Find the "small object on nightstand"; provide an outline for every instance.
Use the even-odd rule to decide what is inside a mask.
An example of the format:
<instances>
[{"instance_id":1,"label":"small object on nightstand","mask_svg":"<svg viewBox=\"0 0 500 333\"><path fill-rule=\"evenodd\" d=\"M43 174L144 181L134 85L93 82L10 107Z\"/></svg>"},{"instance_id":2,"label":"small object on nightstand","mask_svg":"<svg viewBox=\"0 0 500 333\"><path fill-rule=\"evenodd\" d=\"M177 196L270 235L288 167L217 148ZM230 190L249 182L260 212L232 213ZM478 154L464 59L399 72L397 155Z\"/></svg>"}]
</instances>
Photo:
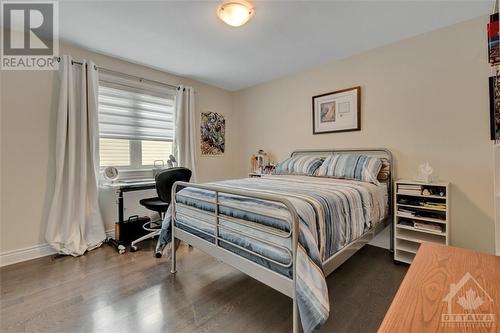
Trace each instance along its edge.
<instances>
[{"instance_id":1,"label":"small object on nightstand","mask_svg":"<svg viewBox=\"0 0 500 333\"><path fill-rule=\"evenodd\" d=\"M394 186L395 191L394 196L394 261L411 264L419 247L422 242L431 242L445 245L449 245L450 201L450 184L446 182L423 182L417 181L397 180Z\"/></svg>"},{"instance_id":2,"label":"small object on nightstand","mask_svg":"<svg viewBox=\"0 0 500 333\"><path fill-rule=\"evenodd\" d=\"M435 182L437 178L435 172L431 165L427 162L424 163L419 165L418 168L418 175L417 179L422 182L429 183Z\"/></svg>"},{"instance_id":3,"label":"small object on nightstand","mask_svg":"<svg viewBox=\"0 0 500 333\"><path fill-rule=\"evenodd\" d=\"M262 172L250 172L248 176L251 178L259 178L264 175L271 175L274 170L275 166L271 164L264 166Z\"/></svg>"},{"instance_id":4,"label":"small object on nightstand","mask_svg":"<svg viewBox=\"0 0 500 333\"><path fill-rule=\"evenodd\" d=\"M265 166L269 165L269 160L270 162L269 156L264 150L260 149L257 153L257 154L252 155L251 160L251 174L261 174L264 170Z\"/></svg>"},{"instance_id":5,"label":"small object on nightstand","mask_svg":"<svg viewBox=\"0 0 500 333\"><path fill-rule=\"evenodd\" d=\"M270 164L266 165L265 165L263 170L263 174L267 174L268 175L273 173L275 166L276 165Z\"/></svg>"}]
</instances>

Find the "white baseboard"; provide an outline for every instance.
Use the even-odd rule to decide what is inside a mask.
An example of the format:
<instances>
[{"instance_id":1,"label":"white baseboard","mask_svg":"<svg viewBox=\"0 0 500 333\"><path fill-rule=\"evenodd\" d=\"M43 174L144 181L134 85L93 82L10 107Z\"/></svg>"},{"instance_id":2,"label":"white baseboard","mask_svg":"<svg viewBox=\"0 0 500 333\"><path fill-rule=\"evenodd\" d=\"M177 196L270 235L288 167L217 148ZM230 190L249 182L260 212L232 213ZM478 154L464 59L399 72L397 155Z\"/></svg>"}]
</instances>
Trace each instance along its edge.
<instances>
[{"instance_id":1,"label":"white baseboard","mask_svg":"<svg viewBox=\"0 0 500 333\"><path fill-rule=\"evenodd\" d=\"M21 262L46 256L51 255L57 253L48 243L25 248L8 251L0 254L0 267L1 267Z\"/></svg>"},{"instance_id":2,"label":"white baseboard","mask_svg":"<svg viewBox=\"0 0 500 333\"><path fill-rule=\"evenodd\" d=\"M13 250L1 253L0 254L0 267L1 267L38 258L51 255L56 254L56 252L49 244L45 243L21 249ZM106 237L114 237L114 229L106 230Z\"/></svg>"},{"instance_id":3,"label":"white baseboard","mask_svg":"<svg viewBox=\"0 0 500 333\"><path fill-rule=\"evenodd\" d=\"M114 238L114 234L115 230L113 229L108 230L104 231L106 232L106 236L107 238L111 237Z\"/></svg>"}]
</instances>

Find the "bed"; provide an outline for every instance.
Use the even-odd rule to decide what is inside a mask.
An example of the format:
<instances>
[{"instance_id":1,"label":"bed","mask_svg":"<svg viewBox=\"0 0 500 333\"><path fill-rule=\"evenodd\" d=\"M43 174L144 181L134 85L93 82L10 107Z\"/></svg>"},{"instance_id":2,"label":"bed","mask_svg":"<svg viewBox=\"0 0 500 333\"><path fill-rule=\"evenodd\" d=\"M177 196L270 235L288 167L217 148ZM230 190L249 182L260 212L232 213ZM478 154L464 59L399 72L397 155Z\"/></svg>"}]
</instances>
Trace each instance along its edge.
<instances>
[{"instance_id":1,"label":"bed","mask_svg":"<svg viewBox=\"0 0 500 333\"><path fill-rule=\"evenodd\" d=\"M316 156L323 157L339 154L362 154L382 159L388 163L388 176L376 184L352 180L300 175L275 175L202 184L178 182L174 186L171 206L165 217L156 252L161 252L168 245L171 252L172 274L176 271L176 254L175 239L181 240L230 265L293 299L293 332L299 332L300 325L306 333L318 331L329 316L329 302L325 277L366 244L392 220L390 211L392 194L393 160L389 150L378 149L352 149L309 151L294 151L291 156Z\"/></svg>"}]
</instances>

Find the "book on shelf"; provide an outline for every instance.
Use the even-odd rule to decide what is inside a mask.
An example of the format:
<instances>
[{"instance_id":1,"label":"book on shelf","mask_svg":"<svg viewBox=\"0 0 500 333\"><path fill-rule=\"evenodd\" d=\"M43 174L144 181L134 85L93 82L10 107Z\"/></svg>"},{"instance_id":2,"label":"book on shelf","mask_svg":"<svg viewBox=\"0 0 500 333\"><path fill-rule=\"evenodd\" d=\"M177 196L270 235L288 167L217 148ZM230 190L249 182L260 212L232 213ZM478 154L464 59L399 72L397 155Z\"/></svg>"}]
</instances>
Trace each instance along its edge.
<instances>
[{"instance_id":1,"label":"book on shelf","mask_svg":"<svg viewBox=\"0 0 500 333\"><path fill-rule=\"evenodd\" d=\"M403 217L410 217L410 218L415 216L415 212L409 210L401 209L401 208L397 210L398 215L399 215Z\"/></svg>"},{"instance_id":2,"label":"book on shelf","mask_svg":"<svg viewBox=\"0 0 500 333\"><path fill-rule=\"evenodd\" d=\"M411 220L403 219L398 222L398 225L400 225L414 228L415 229L426 231L437 232L444 232L444 228L442 226L432 223L413 220Z\"/></svg>"},{"instance_id":3,"label":"book on shelf","mask_svg":"<svg viewBox=\"0 0 500 333\"><path fill-rule=\"evenodd\" d=\"M422 190L423 188L423 186L421 185L403 184L398 184L398 189L415 190Z\"/></svg>"},{"instance_id":4,"label":"book on shelf","mask_svg":"<svg viewBox=\"0 0 500 333\"><path fill-rule=\"evenodd\" d=\"M443 227L435 224L422 222L418 221L414 221L414 228L417 229L429 231L438 232L444 232Z\"/></svg>"},{"instance_id":5,"label":"book on shelf","mask_svg":"<svg viewBox=\"0 0 500 333\"><path fill-rule=\"evenodd\" d=\"M446 222L445 216L444 216L440 213L423 212L409 211L403 210L400 207L397 211L397 215L398 217L407 218L424 218L433 219L441 221Z\"/></svg>"},{"instance_id":6,"label":"book on shelf","mask_svg":"<svg viewBox=\"0 0 500 333\"><path fill-rule=\"evenodd\" d=\"M398 184L397 188L397 192L398 194L409 195L421 195L422 193L423 188L421 185L403 184Z\"/></svg>"},{"instance_id":7,"label":"book on shelf","mask_svg":"<svg viewBox=\"0 0 500 333\"><path fill-rule=\"evenodd\" d=\"M414 225L413 221L407 220L401 220L398 224L406 226L413 227Z\"/></svg>"},{"instance_id":8,"label":"book on shelf","mask_svg":"<svg viewBox=\"0 0 500 333\"><path fill-rule=\"evenodd\" d=\"M402 189L398 189L397 193L399 194L414 195L420 195L422 194L421 190L414 190Z\"/></svg>"},{"instance_id":9,"label":"book on shelf","mask_svg":"<svg viewBox=\"0 0 500 333\"><path fill-rule=\"evenodd\" d=\"M442 203L427 202L423 202L422 204L421 202L421 206L429 208L444 209L446 209L446 204Z\"/></svg>"}]
</instances>

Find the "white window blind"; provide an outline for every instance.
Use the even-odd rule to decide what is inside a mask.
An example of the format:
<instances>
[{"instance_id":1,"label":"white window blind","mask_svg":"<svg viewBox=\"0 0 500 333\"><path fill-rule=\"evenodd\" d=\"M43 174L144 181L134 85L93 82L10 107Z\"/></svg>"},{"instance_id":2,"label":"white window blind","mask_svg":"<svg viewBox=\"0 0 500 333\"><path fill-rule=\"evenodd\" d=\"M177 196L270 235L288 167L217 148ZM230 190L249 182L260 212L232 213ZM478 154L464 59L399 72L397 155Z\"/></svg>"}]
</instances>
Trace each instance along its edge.
<instances>
[{"instance_id":1,"label":"white window blind","mask_svg":"<svg viewBox=\"0 0 500 333\"><path fill-rule=\"evenodd\" d=\"M132 86L132 84L122 83L118 80L112 82L108 79L101 79L99 90L99 119L100 133L101 137L106 138L137 140L173 141L174 132L174 98L167 89L162 93L145 85L140 85Z\"/></svg>"},{"instance_id":2,"label":"white window blind","mask_svg":"<svg viewBox=\"0 0 500 333\"><path fill-rule=\"evenodd\" d=\"M171 153L171 149L174 132L174 118L175 90L164 87L131 80L108 74L100 74L99 93L100 164L102 166L115 166L124 168L135 169L152 166L155 160L163 160L165 163Z\"/></svg>"}]
</instances>

